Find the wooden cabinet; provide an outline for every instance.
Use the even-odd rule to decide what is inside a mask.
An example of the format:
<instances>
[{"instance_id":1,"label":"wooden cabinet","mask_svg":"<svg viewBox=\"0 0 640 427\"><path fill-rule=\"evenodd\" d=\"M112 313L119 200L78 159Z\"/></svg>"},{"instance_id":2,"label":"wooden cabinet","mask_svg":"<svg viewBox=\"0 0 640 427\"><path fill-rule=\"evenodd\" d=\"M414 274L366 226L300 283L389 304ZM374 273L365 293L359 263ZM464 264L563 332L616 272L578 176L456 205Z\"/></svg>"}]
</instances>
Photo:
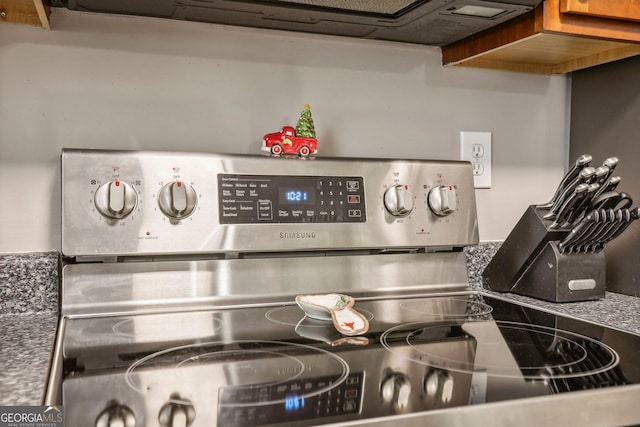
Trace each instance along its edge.
<instances>
[{"instance_id":1,"label":"wooden cabinet","mask_svg":"<svg viewBox=\"0 0 640 427\"><path fill-rule=\"evenodd\" d=\"M38 0L0 0L0 23L5 22L20 23L38 26L49 29L49 25L50 5L48 1Z\"/></svg>"},{"instance_id":2,"label":"wooden cabinet","mask_svg":"<svg viewBox=\"0 0 640 427\"><path fill-rule=\"evenodd\" d=\"M640 21L640 0L610 1L612 0L560 0L560 13L572 13L595 17L618 19L625 20Z\"/></svg>"},{"instance_id":3,"label":"wooden cabinet","mask_svg":"<svg viewBox=\"0 0 640 427\"><path fill-rule=\"evenodd\" d=\"M640 0L545 0L540 6L531 12L499 26L442 48L442 61L444 66L465 66L547 74L560 74L640 54Z\"/></svg>"}]
</instances>

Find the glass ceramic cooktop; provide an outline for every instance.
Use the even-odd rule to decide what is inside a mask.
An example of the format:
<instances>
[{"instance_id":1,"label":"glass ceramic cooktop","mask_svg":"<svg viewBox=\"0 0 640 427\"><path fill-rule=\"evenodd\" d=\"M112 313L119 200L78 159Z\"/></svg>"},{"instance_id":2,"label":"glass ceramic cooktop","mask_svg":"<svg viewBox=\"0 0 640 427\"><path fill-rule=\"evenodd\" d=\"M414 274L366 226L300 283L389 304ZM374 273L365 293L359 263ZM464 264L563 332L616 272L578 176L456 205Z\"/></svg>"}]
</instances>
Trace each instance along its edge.
<instances>
[{"instance_id":1,"label":"glass ceramic cooktop","mask_svg":"<svg viewBox=\"0 0 640 427\"><path fill-rule=\"evenodd\" d=\"M147 426L149 421L179 415L195 426L243 426L327 423L455 407L598 388L615 387L640 382L640 369L636 366L640 351L640 336L556 315L485 296L474 294L410 299L357 300L354 307L369 319L370 329L364 336L344 337L328 322L307 318L297 305L288 305L240 309L68 320L65 331L62 394L69 425L89 425L112 416Z\"/></svg>"}]
</instances>

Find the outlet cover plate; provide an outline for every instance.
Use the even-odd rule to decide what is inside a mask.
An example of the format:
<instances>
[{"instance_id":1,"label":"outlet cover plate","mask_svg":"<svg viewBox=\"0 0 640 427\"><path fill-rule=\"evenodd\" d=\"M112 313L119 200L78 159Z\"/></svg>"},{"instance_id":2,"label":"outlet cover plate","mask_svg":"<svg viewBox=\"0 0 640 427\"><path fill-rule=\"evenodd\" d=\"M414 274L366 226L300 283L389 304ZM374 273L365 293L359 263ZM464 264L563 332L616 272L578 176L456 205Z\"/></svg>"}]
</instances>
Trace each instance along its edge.
<instances>
[{"instance_id":1,"label":"outlet cover plate","mask_svg":"<svg viewBox=\"0 0 640 427\"><path fill-rule=\"evenodd\" d=\"M470 161L472 165L474 180L474 188L491 188L492 156L492 132L460 131L460 159Z\"/></svg>"}]
</instances>

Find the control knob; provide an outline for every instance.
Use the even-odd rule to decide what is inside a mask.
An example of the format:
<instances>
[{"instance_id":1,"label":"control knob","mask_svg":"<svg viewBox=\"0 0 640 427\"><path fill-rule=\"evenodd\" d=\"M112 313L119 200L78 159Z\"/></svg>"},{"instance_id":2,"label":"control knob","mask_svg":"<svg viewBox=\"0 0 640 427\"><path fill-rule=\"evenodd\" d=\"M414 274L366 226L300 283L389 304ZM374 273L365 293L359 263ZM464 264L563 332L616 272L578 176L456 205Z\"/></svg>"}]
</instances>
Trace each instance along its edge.
<instances>
[{"instance_id":1,"label":"control knob","mask_svg":"<svg viewBox=\"0 0 640 427\"><path fill-rule=\"evenodd\" d=\"M113 404L100 413L95 423L95 427L135 427L136 423L136 419L131 409L125 405Z\"/></svg>"},{"instance_id":2,"label":"control knob","mask_svg":"<svg viewBox=\"0 0 640 427\"><path fill-rule=\"evenodd\" d=\"M197 195L192 186L182 181L174 181L162 187L158 195L158 201L160 209L167 217L178 220L183 219L189 216L194 212L197 202Z\"/></svg>"},{"instance_id":3,"label":"control knob","mask_svg":"<svg viewBox=\"0 0 640 427\"><path fill-rule=\"evenodd\" d=\"M387 211L392 215L396 217L405 217L410 214L414 207L414 199L413 194L407 185L396 184L387 189L384 195L384 205Z\"/></svg>"},{"instance_id":4,"label":"control knob","mask_svg":"<svg viewBox=\"0 0 640 427\"><path fill-rule=\"evenodd\" d=\"M162 427L187 427L192 424L196 416L194 406L192 402L186 399L181 398L178 394L172 394L168 402L161 408L158 419L159 423Z\"/></svg>"},{"instance_id":5,"label":"control knob","mask_svg":"<svg viewBox=\"0 0 640 427\"><path fill-rule=\"evenodd\" d=\"M433 213L439 216L445 216L455 211L457 207L457 203L456 188L451 185L447 186L441 185L430 190L428 197L428 204Z\"/></svg>"},{"instance_id":6,"label":"control knob","mask_svg":"<svg viewBox=\"0 0 640 427\"><path fill-rule=\"evenodd\" d=\"M381 384L381 394L383 401L394 404L399 408L404 408L408 406L411 392L411 384L407 376L401 373L395 372L386 377Z\"/></svg>"},{"instance_id":7,"label":"control knob","mask_svg":"<svg viewBox=\"0 0 640 427\"><path fill-rule=\"evenodd\" d=\"M119 180L115 180L106 183L100 186L96 191L94 197L94 204L98 211L105 217L112 219L122 219L129 215L135 208L137 203L138 197L136 192L131 185Z\"/></svg>"},{"instance_id":8,"label":"control knob","mask_svg":"<svg viewBox=\"0 0 640 427\"><path fill-rule=\"evenodd\" d=\"M435 369L427 374L425 378L424 385L426 396L436 400L443 404L448 404L451 400L453 396L453 385L454 383L453 378L450 373L439 369Z\"/></svg>"}]
</instances>

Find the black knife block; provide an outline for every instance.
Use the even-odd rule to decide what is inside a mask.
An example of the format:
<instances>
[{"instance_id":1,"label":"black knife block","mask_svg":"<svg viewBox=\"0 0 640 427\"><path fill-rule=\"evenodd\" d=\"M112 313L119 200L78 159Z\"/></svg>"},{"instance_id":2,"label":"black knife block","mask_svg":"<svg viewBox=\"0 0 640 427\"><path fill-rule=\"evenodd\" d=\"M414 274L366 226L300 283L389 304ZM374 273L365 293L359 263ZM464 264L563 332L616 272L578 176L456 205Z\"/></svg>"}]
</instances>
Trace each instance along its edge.
<instances>
[{"instance_id":1,"label":"black knife block","mask_svg":"<svg viewBox=\"0 0 640 427\"><path fill-rule=\"evenodd\" d=\"M553 222L542 217L549 211L545 209L539 209L534 206L529 206L521 218L485 269L482 275L486 285L493 290L507 292L512 289L525 270L542 250L547 242L561 240L569 232L565 230L548 229Z\"/></svg>"},{"instance_id":2,"label":"black knife block","mask_svg":"<svg viewBox=\"0 0 640 427\"><path fill-rule=\"evenodd\" d=\"M604 254L563 254L558 251L557 242L563 239L570 231L549 228L553 221L542 218L549 210L529 206L526 211L485 269L482 274L484 284L490 289L501 292L511 292L555 302L564 302L596 299L604 297L605 277ZM589 281L595 279L595 286Z\"/></svg>"},{"instance_id":3,"label":"black knife block","mask_svg":"<svg viewBox=\"0 0 640 427\"><path fill-rule=\"evenodd\" d=\"M551 241L546 244L543 249L524 272L511 290L511 292L553 302L569 302L601 299L605 296L606 284L606 269L604 252L580 254L564 254L559 251L557 242Z\"/></svg>"}]
</instances>

